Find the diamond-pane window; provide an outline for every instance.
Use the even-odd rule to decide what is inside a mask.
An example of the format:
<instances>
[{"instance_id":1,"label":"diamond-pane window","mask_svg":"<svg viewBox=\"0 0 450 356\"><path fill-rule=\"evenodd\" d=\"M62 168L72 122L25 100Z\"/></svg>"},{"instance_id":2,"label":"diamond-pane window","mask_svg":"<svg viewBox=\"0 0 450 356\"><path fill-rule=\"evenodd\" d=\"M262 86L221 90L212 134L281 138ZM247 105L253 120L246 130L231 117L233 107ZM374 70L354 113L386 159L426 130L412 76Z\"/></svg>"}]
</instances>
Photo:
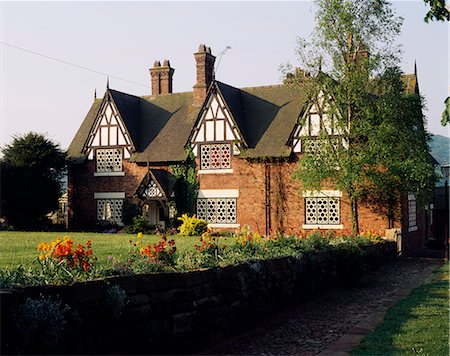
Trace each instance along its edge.
<instances>
[{"instance_id":1,"label":"diamond-pane window","mask_svg":"<svg viewBox=\"0 0 450 356\"><path fill-rule=\"evenodd\" d=\"M226 169L231 168L231 144L206 144L200 146L200 163L201 169Z\"/></svg>"},{"instance_id":2,"label":"diamond-pane window","mask_svg":"<svg viewBox=\"0 0 450 356\"><path fill-rule=\"evenodd\" d=\"M236 223L236 198L199 198L197 201L197 214L198 218L205 220L209 223L213 223L228 224Z\"/></svg>"},{"instance_id":3,"label":"diamond-pane window","mask_svg":"<svg viewBox=\"0 0 450 356\"><path fill-rule=\"evenodd\" d=\"M304 152L309 153L313 153L318 154L322 153L324 154L328 154L327 151L331 149L330 144L331 143L332 147L336 150L338 147L339 143L338 139L334 138L331 139L331 142L327 142L327 140L323 139L319 139L313 138L315 139L308 138L310 139L303 139L303 148Z\"/></svg>"},{"instance_id":4,"label":"diamond-pane window","mask_svg":"<svg viewBox=\"0 0 450 356\"><path fill-rule=\"evenodd\" d=\"M408 194L408 228L412 228L417 226L417 205L416 198L414 194Z\"/></svg>"},{"instance_id":5,"label":"diamond-pane window","mask_svg":"<svg viewBox=\"0 0 450 356\"><path fill-rule=\"evenodd\" d=\"M340 199L337 197L309 197L305 199L305 224L322 225L340 225Z\"/></svg>"},{"instance_id":6,"label":"diamond-pane window","mask_svg":"<svg viewBox=\"0 0 450 356\"><path fill-rule=\"evenodd\" d=\"M122 215L123 199L97 199L97 221L106 221L110 223L118 225L122 225Z\"/></svg>"},{"instance_id":7,"label":"diamond-pane window","mask_svg":"<svg viewBox=\"0 0 450 356\"><path fill-rule=\"evenodd\" d=\"M163 195L162 193L155 182L152 180L151 179L145 191L144 192L143 196L146 197L150 198L151 197L163 197Z\"/></svg>"},{"instance_id":8,"label":"diamond-pane window","mask_svg":"<svg viewBox=\"0 0 450 356\"><path fill-rule=\"evenodd\" d=\"M119 172L123 170L122 165L122 149L118 148L110 148L106 149L96 149L96 172Z\"/></svg>"}]
</instances>

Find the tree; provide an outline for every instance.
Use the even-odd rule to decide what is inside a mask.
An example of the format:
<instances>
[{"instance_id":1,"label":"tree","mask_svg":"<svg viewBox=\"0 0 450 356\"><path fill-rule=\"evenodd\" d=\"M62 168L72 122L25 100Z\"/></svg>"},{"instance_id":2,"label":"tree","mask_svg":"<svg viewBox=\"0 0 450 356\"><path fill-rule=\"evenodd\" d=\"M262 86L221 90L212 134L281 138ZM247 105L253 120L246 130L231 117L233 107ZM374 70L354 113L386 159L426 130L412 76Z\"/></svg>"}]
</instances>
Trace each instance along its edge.
<instances>
[{"instance_id":1,"label":"tree","mask_svg":"<svg viewBox=\"0 0 450 356\"><path fill-rule=\"evenodd\" d=\"M397 68L390 68L376 80L377 87L383 89L377 96L373 110L373 117L368 124L369 131L366 135L370 136L367 151L368 163L364 172L366 179L365 194L363 198L380 208L389 218L390 223L398 219L398 203L403 195L407 193L415 193L417 200L423 205L430 197L437 178L435 174L429 151L428 143L431 137L424 128L422 112L422 99L418 93L407 93L401 78L401 71Z\"/></svg>"},{"instance_id":2,"label":"tree","mask_svg":"<svg viewBox=\"0 0 450 356\"><path fill-rule=\"evenodd\" d=\"M430 8L430 9L427 13L424 19L427 24L431 19L431 21L435 20L440 21L450 21L450 14L447 8L446 7L446 1L444 0L424 0L425 4L429 4Z\"/></svg>"},{"instance_id":3,"label":"tree","mask_svg":"<svg viewBox=\"0 0 450 356\"><path fill-rule=\"evenodd\" d=\"M302 62L314 76L310 78L310 95L319 111L322 129L318 138L321 142L320 149L313 152L306 152L301 158L299 168L294 177L300 180L306 189L320 189L325 184L332 184L338 189L346 193L349 198L353 233L359 233L358 206L371 192L375 195L386 189L396 179L406 179L401 173L412 169L413 160L406 160L404 169L400 172L390 169L396 158L391 155L381 159L377 151L383 145L383 151L396 152L397 139L391 141L387 139L389 130L403 130L408 133L424 132L423 125L418 125L421 118L421 107L409 110L415 112L414 120L407 121L408 127L399 125L397 108L384 105L380 98L391 99L394 105L400 104L409 107L402 88L392 82L401 83L399 72L387 77L391 81L381 80L381 75L391 68L395 67L399 51L394 45L395 36L400 32L402 18L395 16L390 4L383 0L317 0L316 27L312 43L301 42L299 53ZM406 133L401 146L402 150L400 156L411 158ZM420 143L420 150L427 152L426 136ZM382 204L394 198L398 203L398 196L393 194L378 203ZM334 136L328 128L330 119L334 128ZM424 163L427 177L431 167ZM406 187L413 188L413 182ZM387 125L388 121L394 128Z\"/></svg>"},{"instance_id":4,"label":"tree","mask_svg":"<svg viewBox=\"0 0 450 356\"><path fill-rule=\"evenodd\" d=\"M444 126L450 123L450 97L447 97L444 103L445 104L445 108L442 114L441 124Z\"/></svg>"},{"instance_id":5,"label":"tree","mask_svg":"<svg viewBox=\"0 0 450 356\"><path fill-rule=\"evenodd\" d=\"M54 143L41 134L31 132L21 136L15 136L11 144L5 146L2 150L3 156L0 162L1 167L1 215L6 218L9 224L17 229L41 229L47 221L46 214L57 208L61 190L61 180L65 170L65 154L58 145Z\"/></svg>"}]
</instances>

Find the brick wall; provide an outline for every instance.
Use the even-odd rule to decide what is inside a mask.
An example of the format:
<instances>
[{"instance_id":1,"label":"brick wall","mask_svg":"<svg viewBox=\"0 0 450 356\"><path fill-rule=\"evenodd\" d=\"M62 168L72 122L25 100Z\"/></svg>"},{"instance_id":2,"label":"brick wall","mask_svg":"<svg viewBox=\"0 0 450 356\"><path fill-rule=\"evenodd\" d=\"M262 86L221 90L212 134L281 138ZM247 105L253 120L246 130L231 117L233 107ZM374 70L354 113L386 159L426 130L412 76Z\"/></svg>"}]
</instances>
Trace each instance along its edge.
<instances>
[{"instance_id":1,"label":"brick wall","mask_svg":"<svg viewBox=\"0 0 450 356\"><path fill-rule=\"evenodd\" d=\"M237 221L241 226L248 225L254 230L264 234L270 228L266 226L266 163L252 162L233 156L232 163L233 173L225 174L199 174L200 189L239 189L239 196L237 203ZM298 161L278 163L269 163L270 177L270 226L272 230L284 231L288 233L301 231L305 220L304 205L304 200L300 183L293 180L292 175L298 166ZM374 211L370 206L360 204L358 213L359 213L360 231L375 231L383 235L385 230L389 226L387 217ZM344 226L344 230L335 230L339 234L351 234L352 230L349 200L344 195L341 199L341 222ZM332 186L325 186L324 189L332 189Z\"/></svg>"},{"instance_id":2,"label":"brick wall","mask_svg":"<svg viewBox=\"0 0 450 356\"><path fill-rule=\"evenodd\" d=\"M91 228L95 226L96 220L96 202L94 198L94 193L99 192L125 192L125 198L133 198L135 192L148 170L147 165L140 165L124 160L123 163L124 176L109 176L104 177L100 176L94 176L95 168L95 161L89 160L82 164L71 165L69 168L68 192L69 202L69 228L72 230ZM149 167L151 168L168 169L167 165L163 167Z\"/></svg>"},{"instance_id":3,"label":"brick wall","mask_svg":"<svg viewBox=\"0 0 450 356\"><path fill-rule=\"evenodd\" d=\"M117 277L63 286L16 287L10 290L0 292L1 322L1 351L5 354L157 354L195 352L255 325L268 318L313 297L319 293L338 284L352 282L358 277L354 272L370 270L397 256L395 241L364 247L365 253L364 258L348 260L348 255L340 255L335 252L327 252L306 254L300 259L290 257L245 263L240 265L183 273L165 273ZM23 335L20 329L19 316L20 306L29 298L38 299L42 296L56 300L70 307L70 312L66 314L60 342L54 346L46 345L38 331L31 335ZM126 295L129 303L120 308L121 313L113 314L118 305L109 295L112 286L119 286ZM54 327L49 321L38 330ZM27 345L24 341L24 337L31 342Z\"/></svg>"}]
</instances>

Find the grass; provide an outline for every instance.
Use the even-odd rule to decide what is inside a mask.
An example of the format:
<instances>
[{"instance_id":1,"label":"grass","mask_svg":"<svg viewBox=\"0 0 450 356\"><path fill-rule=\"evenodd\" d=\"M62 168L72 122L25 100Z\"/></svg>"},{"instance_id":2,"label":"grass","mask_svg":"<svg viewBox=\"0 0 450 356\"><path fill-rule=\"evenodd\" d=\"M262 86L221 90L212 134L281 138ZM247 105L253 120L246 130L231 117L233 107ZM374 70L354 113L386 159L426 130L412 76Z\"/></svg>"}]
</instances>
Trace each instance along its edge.
<instances>
[{"instance_id":1,"label":"grass","mask_svg":"<svg viewBox=\"0 0 450 356\"><path fill-rule=\"evenodd\" d=\"M360 344L352 351L351 355L411 355L415 354L436 356L441 355L449 355L449 264L447 263L435 271L431 282L414 289L409 296L396 304L389 310L383 322L370 334L365 337Z\"/></svg>"},{"instance_id":2,"label":"grass","mask_svg":"<svg viewBox=\"0 0 450 356\"><path fill-rule=\"evenodd\" d=\"M26 267L32 266L33 262L38 256L37 246L41 242L50 242L57 237L69 236L77 243L85 244L86 240L91 240L94 254L97 258L98 265L105 265L107 262L107 257L111 255L117 258L126 256L130 248L130 239L133 243L137 240L136 235L130 234L79 233L29 232L15 232L0 231L0 269L12 268L21 265ZM178 252L182 252L190 248L195 244L199 242L199 237L168 236L168 239L175 239ZM162 236L152 235L144 235L142 239L142 245L151 244L159 241Z\"/></svg>"}]
</instances>

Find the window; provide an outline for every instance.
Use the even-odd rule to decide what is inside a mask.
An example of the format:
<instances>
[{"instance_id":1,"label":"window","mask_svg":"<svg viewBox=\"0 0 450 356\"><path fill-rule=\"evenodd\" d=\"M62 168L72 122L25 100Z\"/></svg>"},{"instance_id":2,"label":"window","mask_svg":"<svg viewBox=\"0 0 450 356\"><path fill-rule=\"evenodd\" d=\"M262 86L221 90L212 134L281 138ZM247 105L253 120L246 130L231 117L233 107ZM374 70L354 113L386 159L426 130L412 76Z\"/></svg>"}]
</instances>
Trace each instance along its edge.
<instances>
[{"instance_id":1,"label":"window","mask_svg":"<svg viewBox=\"0 0 450 356\"><path fill-rule=\"evenodd\" d=\"M416 198L414 194L409 193L408 196L408 231L410 232L415 231L418 229L417 224L417 207Z\"/></svg>"},{"instance_id":2,"label":"window","mask_svg":"<svg viewBox=\"0 0 450 356\"><path fill-rule=\"evenodd\" d=\"M236 198L199 198L197 201L197 216L202 219L206 221L210 224L232 224L236 223Z\"/></svg>"},{"instance_id":3,"label":"window","mask_svg":"<svg viewBox=\"0 0 450 356\"><path fill-rule=\"evenodd\" d=\"M122 220L122 215L123 199L97 199L97 221L105 221L109 223L119 225L123 225Z\"/></svg>"},{"instance_id":4,"label":"window","mask_svg":"<svg viewBox=\"0 0 450 356\"><path fill-rule=\"evenodd\" d=\"M200 147L200 169L204 170L231 169L231 144L227 143L222 144L202 144Z\"/></svg>"},{"instance_id":5,"label":"window","mask_svg":"<svg viewBox=\"0 0 450 356\"><path fill-rule=\"evenodd\" d=\"M142 196L147 198L154 197L163 197L163 195L162 193L155 182L151 179L146 188Z\"/></svg>"},{"instance_id":6,"label":"window","mask_svg":"<svg viewBox=\"0 0 450 356\"><path fill-rule=\"evenodd\" d=\"M118 148L110 148L106 149L96 149L96 172L102 173L123 172L122 161L122 149Z\"/></svg>"},{"instance_id":7,"label":"window","mask_svg":"<svg viewBox=\"0 0 450 356\"><path fill-rule=\"evenodd\" d=\"M314 228L335 229L339 229L343 228L340 217L340 199L342 195L340 191L322 191L318 192L314 191L307 191L303 193L305 206L305 223L302 228Z\"/></svg>"}]
</instances>

